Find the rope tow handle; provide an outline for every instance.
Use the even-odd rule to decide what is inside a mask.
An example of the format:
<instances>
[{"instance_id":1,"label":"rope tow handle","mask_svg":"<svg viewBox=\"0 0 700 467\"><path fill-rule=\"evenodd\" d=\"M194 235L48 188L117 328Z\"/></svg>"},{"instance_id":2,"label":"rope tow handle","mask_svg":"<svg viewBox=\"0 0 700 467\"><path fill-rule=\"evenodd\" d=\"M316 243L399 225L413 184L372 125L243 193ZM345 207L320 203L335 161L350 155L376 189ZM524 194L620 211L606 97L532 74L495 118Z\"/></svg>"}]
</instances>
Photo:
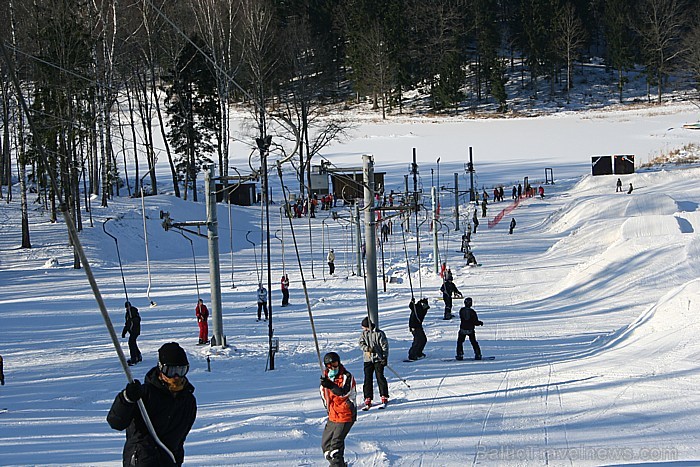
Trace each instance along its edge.
<instances>
[{"instance_id":1,"label":"rope tow handle","mask_svg":"<svg viewBox=\"0 0 700 467\"><path fill-rule=\"evenodd\" d=\"M113 235L106 231L106 223L113 218L109 217L103 222L102 226L104 233L113 239L115 243L117 254L119 262L121 276L125 295L126 301L129 301L123 270L118 243L118 239Z\"/></svg>"},{"instance_id":2,"label":"rope tow handle","mask_svg":"<svg viewBox=\"0 0 700 467\"><path fill-rule=\"evenodd\" d=\"M322 374L324 373L324 365L321 357L319 345L309 298L308 291L301 262L298 245L295 232L293 225L292 218L288 216L288 220L293 241L303 289L311 328L320 369ZM277 160L276 163L278 175L281 185L285 203L285 207L288 204L287 189L283 181L282 172L281 161Z\"/></svg>"},{"instance_id":3,"label":"rope tow handle","mask_svg":"<svg viewBox=\"0 0 700 467\"><path fill-rule=\"evenodd\" d=\"M38 136L33 118L30 113L26 102L12 62L9 58L4 41L0 41L0 49L10 72L11 78L16 91L19 102L29 125L42 162L47 169L52 187L58 198L60 209L65 221L69 237L80 260L106 326L125 375L129 383L133 382L133 378L120 345L101 293L97 284L89 262L81 243L74 223L70 216L69 209L59 190L55 175L48 162L44 147ZM158 446L165 451L173 462L177 462L173 453L162 442L157 435L142 400L138 399L137 405L149 432Z\"/></svg>"}]
</instances>

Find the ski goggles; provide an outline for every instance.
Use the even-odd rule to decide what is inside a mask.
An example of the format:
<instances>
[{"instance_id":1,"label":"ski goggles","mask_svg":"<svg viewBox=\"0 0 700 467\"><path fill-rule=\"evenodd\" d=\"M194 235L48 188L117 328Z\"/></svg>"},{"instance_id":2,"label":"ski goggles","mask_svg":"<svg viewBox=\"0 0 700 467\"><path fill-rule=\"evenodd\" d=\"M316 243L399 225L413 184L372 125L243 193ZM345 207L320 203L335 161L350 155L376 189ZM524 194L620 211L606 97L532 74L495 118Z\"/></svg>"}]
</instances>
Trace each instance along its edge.
<instances>
[{"instance_id":1,"label":"ski goggles","mask_svg":"<svg viewBox=\"0 0 700 467\"><path fill-rule=\"evenodd\" d=\"M165 376L169 378L180 377L184 377L188 373L189 369L189 365L171 365L159 363L158 365L159 369Z\"/></svg>"},{"instance_id":2,"label":"ski goggles","mask_svg":"<svg viewBox=\"0 0 700 467\"><path fill-rule=\"evenodd\" d=\"M330 362L326 364L326 368L338 368L339 366L339 362Z\"/></svg>"}]
</instances>

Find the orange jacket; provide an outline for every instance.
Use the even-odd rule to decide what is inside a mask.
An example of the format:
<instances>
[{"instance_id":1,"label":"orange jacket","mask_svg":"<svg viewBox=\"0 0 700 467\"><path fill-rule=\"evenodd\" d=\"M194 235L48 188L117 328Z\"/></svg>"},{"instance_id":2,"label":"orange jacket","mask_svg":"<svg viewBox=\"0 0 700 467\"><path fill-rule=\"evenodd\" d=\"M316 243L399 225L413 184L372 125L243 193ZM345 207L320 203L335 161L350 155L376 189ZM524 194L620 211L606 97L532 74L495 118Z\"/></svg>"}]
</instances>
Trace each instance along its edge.
<instances>
[{"instance_id":1,"label":"orange jacket","mask_svg":"<svg viewBox=\"0 0 700 467\"><path fill-rule=\"evenodd\" d=\"M333 422L342 423L356 421L357 417L356 392L356 385L354 377L341 364L339 367L339 373L333 381L335 383L335 387L331 389L320 387L321 396L328 413L328 419ZM323 376L328 376L328 369L326 369Z\"/></svg>"}]
</instances>

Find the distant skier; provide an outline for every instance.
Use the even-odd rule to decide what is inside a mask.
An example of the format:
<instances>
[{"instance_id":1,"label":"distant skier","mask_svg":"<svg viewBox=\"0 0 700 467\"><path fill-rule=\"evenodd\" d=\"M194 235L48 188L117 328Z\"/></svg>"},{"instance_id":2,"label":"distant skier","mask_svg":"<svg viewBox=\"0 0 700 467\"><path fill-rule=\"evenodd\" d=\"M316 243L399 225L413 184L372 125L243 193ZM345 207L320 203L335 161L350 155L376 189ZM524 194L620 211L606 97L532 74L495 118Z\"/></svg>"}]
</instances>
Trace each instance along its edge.
<instances>
[{"instance_id":1,"label":"distant skier","mask_svg":"<svg viewBox=\"0 0 700 467\"><path fill-rule=\"evenodd\" d=\"M329 267L330 275L333 275L335 270L335 264L334 266L335 256L334 251L331 247L327 256L327 262Z\"/></svg>"},{"instance_id":2,"label":"distant skier","mask_svg":"<svg viewBox=\"0 0 700 467\"><path fill-rule=\"evenodd\" d=\"M125 389L118 393L107 416L107 421L111 428L120 431L126 430L126 440L123 450L123 466L180 466L184 461L184 442L195 421L197 412L197 403L193 394L194 388L185 376L190 368L185 351L175 342L163 344L158 351L158 365L149 370L142 385L137 379L127 384ZM141 399L159 439L175 457L175 464L164 450L158 447L148 430L136 402Z\"/></svg>"},{"instance_id":3,"label":"distant skier","mask_svg":"<svg viewBox=\"0 0 700 467\"><path fill-rule=\"evenodd\" d=\"M504 201L504 189L502 185L500 188L499 186L499 199L501 202Z\"/></svg>"},{"instance_id":4,"label":"distant skier","mask_svg":"<svg viewBox=\"0 0 700 467\"><path fill-rule=\"evenodd\" d=\"M443 299L445 304L444 315L443 319L446 320L452 319L452 301L453 297L457 298L461 298L462 295L454 284L453 280L445 280L442 285L440 289L442 293Z\"/></svg>"},{"instance_id":5,"label":"distant skier","mask_svg":"<svg viewBox=\"0 0 700 467\"><path fill-rule=\"evenodd\" d=\"M538 189L538 193L541 199L544 199L545 195L545 191L543 187L540 185Z\"/></svg>"},{"instance_id":6,"label":"distant skier","mask_svg":"<svg viewBox=\"0 0 700 467\"><path fill-rule=\"evenodd\" d=\"M424 298L420 300L416 303L413 297L408 305L411 312L409 319L409 329L413 336L413 341L408 353L408 360L414 361L425 357L423 351L427 342L427 338L423 328L423 322L429 308L428 300Z\"/></svg>"},{"instance_id":7,"label":"distant skier","mask_svg":"<svg viewBox=\"0 0 700 467\"><path fill-rule=\"evenodd\" d=\"M515 185L514 185L512 189L512 199L517 199L517 189Z\"/></svg>"},{"instance_id":8,"label":"distant skier","mask_svg":"<svg viewBox=\"0 0 700 467\"><path fill-rule=\"evenodd\" d=\"M522 184L519 183L517 189L517 195L518 199L521 199L522 197Z\"/></svg>"},{"instance_id":9,"label":"distant skier","mask_svg":"<svg viewBox=\"0 0 700 467\"><path fill-rule=\"evenodd\" d=\"M281 306L284 307L288 306L289 302L289 279L287 274L283 274L281 280L281 289L283 297L282 296L282 301Z\"/></svg>"},{"instance_id":10,"label":"distant skier","mask_svg":"<svg viewBox=\"0 0 700 467\"><path fill-rule=\"evenodd\" d=\"M620 178L618 178L616 184L616 192L621 192L623 191L622 186L622 182Z\"/></svg>"},{"instance_id":11,"label":"distant skier","mask_svg":"<svg viewBox=\"0 0 700 467\"><path fill-rule=\"evenodd\" d=\"M264 287L262 283L259 283L259 286L257 290L257 321L261 321L261 312L264 311L264 316L265 316L264 320L267 321L268 317L268 313L267 300L268 292L266 288Z\"/></svg>"},{"instance_id":12,"label":"distant skier","mask_svg":"<svg viewBox=\"0 0 700 467\"><path fill-rule=\"evenodd\" d=\"M325 367L324 373L320 381L320 391L323 403L328 415L328 419L322 435L322 448L324 455L330 466L341 467L348 465L344 461L345 439L357 418L356 393L356 382L351 373L341 364L339 355L335 352L330 352L325 355L323 360Z\"/></svg>"},{"instance_id":13,"label":"distant skier","mask_svg":"<svg viewBox=\"0 0 700 467\"><path fill-rule=\"evenodd\" d=\"M125 317L125 324L122 333L122 338L126 337L127 331L129 335L128 343L130 352L130 359L126 361L129 366L136 365L137 363L142 361L142 356L137 344L137 338L139 337L141 329L141 318L137 308L131 305L129 301L125 301L125 306L126 310Z\"/></svg>"},{"instance_id":14,"label":"distant skier","mask_svg":"<svg viewBox=\"0 0 700 467\"><path fill-rule=\"evenodd\" d=\"M628 188L627 194L631 194L633 190L633 186L631 182L629 185L629 190Z\"/></svg>"},{"instance_id":15,"label":"distant skier","mask_svg":"<svg viewBox=\"0 0 700 467\"><path fill-rule=\"evenodd\" d=\"M461 308L459 312L460 320L460 328L458 334L456 353L456 360L463 360L463 344L467 335L474 351L476 361L477 360L481 360L482 357L480 348L475 336L475 326L482 326L483 322L479 320L475 311L472 307L472 297L468 297L464 299L464 307Z\"/></svg>"},{"instance_id":16,"label":"distant skier","mask_svg":"<svg viewBox=\"0 0 700 467\"><path fill-rule=\"evenodd\" d=\"M513 217L510 222L509 230L509 234L513 234L514 229L516 225L516 221Z\"/></svg>"},{"instance_id":17,"label":"distant skier","mask_svg":"<svg viewBox=\"0 0 700 467\"><path fill-rule=\"evenodd\" d=\"M198 301L198 302L195 310L199 328L199 340L198 344L205 344L209 343L208 332L208 323L209 311L201 298Z\"/></svg>"},{"instance_id":18,"label":"distant skier","mask_svg":"<svg viewBox=\"0 0 700 467\"><path fill-rule=\"evenodd\" d=\"M474 234L477 233L477 229L479 224L478 217L475 210L472 220L473 226L473 232Z\"/></svg>"},{"instance_id":19,"label":"distant skier","mask_svg":"<svg viewBox=\"0 0 700 467\"><path fill-rule=\"evenodd\" d=\"M487 199L488 198L484 197L481 204L482 210L482 217L486 217L487 209Z\"/></svg>"},{"instance_id":20,"label":"distant skier","mask_svg":"<svg viewBox=\"0 0 700 467\"><path fill-rule=\"evenodd\" d=\"M385 334L382 330L376 329L374 323L371 323L366 316L361 322L361 326L363 330L359 340L359 345L363 352L364 372L364 376L363 393L365 401L365 411L371 407L373 399L373 375L376 375L376 377L382 404L386 404L389 398L388 385L384 372L384 368L388 364L389 346L387 338Z\"/></svg>"}]
</instances>

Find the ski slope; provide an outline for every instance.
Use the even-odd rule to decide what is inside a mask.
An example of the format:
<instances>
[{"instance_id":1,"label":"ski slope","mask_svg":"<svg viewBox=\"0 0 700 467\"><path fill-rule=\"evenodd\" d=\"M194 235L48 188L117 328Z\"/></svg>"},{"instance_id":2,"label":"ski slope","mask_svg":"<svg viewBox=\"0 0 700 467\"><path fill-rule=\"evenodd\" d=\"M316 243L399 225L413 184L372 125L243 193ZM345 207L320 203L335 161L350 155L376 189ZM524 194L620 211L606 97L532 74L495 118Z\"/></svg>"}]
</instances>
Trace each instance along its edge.
<instances>
[{"instance_id":1,"label":"ski slope","mask_svg":"<svg viewBox=\"0 0 700 467\"><path fill-rule=\"evenodd\" d=\"M443 321L438 276L434 273L431 237L425 222L420 234L422 257L417 261L415 232L406 232L405 245L397 222L384 251L386 275L396 279L384 290L378 278L380 325L391 342L390 367L408 381L410 389L387 370L391 400L386 410L361 412L346 442L346 460L353 466L576 465L700 465L700 340L700 208L700 168L652 169L623 177L623 186L634 183L633 194L615 193L616 176L587 176L589 160L577 156L562 159L544 199L526 199L491 230L484 217L471 243L482 268L467 267L458 250L461 233L449 227L453 195L443 194L443 227L438 233L441 258L452 268L458 290L474 299L474 306L484 324L476 333L484 355L497 357L492 361L445 362L455 354L458 320ZM320 447L325 414L318 392L319 367L288 221L280 218L277 204L271 208L273 307L275 335L281 341L274 371L267 371L268 323L256 322L255 292L261 271L260 207L218 207L226 349L196 346L198 333L194 310L198 294L210 305L206 241L188 234L192 242L160 226L159 211L168 211L175 221L204 219L204 206L163 194L145 199L151 275L150 306L140 199L117 198L106 208L92 206L93 227L85 216L81 237L117 331L122 329L125 294L114 241L103 233L102 224L117 237L128 296L143 316L140 344L144 362L131 369L139 379L156 363L158 347L175 339L187 350L199 409L197 419L185 445L185 465L286 466L325 466ZM17 201L0 204L0 349L5 361L6 385L0 388L0 452L1 465L120 465L125 434L111 430L104 419L115 395L126 382L82 270L74 270L64 226L51 223L35 204L30 217L33 249L19 250L19 209ZM321 210L315 220L295 219L293 223L321 352L337 351L362 388L362 355L357 345L361 320L366 314L363 278L356 276L350 227ZM431 307L425 322L428 359L404 364L410 342L407 305L412 295L429 298ZM347 155L336 147L327 157L339 164L361 164L354 148L384 132L418 134L409 144L431 147L421 133L458 130L459 126L411 123L401 130L377 125L377 134L346 142ZM525 173L538 183L543 164L523 156L523 161L510 160L496 172L477 165L482 181L516 183ZM402 182L407 153L382 153L380 145L373 149L378 170L386 171L390 180ZM648 139L647 151L669 142L660 138L670 124L664 120L642 135L617 133L620 139ZM278 281L283 269L290 275L291 306L281 309ZM591 121L644 121L657 117L633 113L624 119L617 115L587 115ZM581 115L541 118L541 126L574 124ZM330 244L336 251L336 275L330 278L324 258ZM490 204L489 219L511 203ZM444 164L457 170L463 155L456 155ZM518 221L513 235L507 235L510 216ZM428 170L422 169L422 184L429 187Z\"/></svg>"}]
</instances>

